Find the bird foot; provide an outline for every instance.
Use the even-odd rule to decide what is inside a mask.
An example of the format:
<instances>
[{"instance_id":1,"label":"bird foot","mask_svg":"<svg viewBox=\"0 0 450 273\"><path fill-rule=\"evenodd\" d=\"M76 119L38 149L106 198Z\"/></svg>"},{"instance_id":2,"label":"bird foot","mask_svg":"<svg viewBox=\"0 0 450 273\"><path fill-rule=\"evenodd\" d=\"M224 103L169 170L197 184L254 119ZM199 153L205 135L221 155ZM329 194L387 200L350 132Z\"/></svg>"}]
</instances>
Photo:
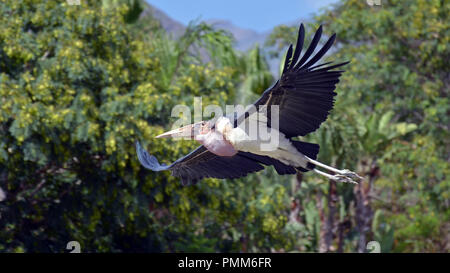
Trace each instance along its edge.
<instances>
[{"instance_id":1,"label":"bird foot","mask_svg":"<svg viewBox=\"0 0 450 273\"><path fill-rule=\"evenodd\" d=\"M348 176L340 174L336 174L338 175L333 175L331 179L337 182L346 183L357 184L359 183L353 180L353 179Z\"/></svg>"},{"instance_id":2,"label":"bird foot","mask_svg":"<svg viewBox=\"0 0 450 273\"><path fill-rule=\"evenodd\" d=\"M353 180L357 180L358 182L364 180L364 178L360 176L356 173L347 169L343 169L341 174L348 177Z\"/></svg>"},{"instance_id":3,"label":"bird foot","mask_svg":"<svg viewBox=\"0 0 450 273\"><path fill-rule=\"evenodd\" d=\"M333 176L333 180L337 181L338 182L346 183L359 184L357 183L363 180L363 178L354 172L346 169L340 171L340 173Z\"/></svg>"}]
</instances>

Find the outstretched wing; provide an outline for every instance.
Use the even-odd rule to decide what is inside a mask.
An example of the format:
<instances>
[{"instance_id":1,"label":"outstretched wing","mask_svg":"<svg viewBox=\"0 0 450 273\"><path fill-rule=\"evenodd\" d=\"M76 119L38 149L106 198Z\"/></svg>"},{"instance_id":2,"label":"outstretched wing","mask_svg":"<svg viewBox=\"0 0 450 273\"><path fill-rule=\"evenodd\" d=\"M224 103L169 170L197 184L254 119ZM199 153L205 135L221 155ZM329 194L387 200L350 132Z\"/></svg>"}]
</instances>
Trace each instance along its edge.
<instances>
[{"instance_id":1,"label":"outstretched wing","mask_svg":"<svg viewBox=\"0 0 450 273\"><path fill-rule=\"evenodd\" d=\"M139 161L146 168L155 171L171 170L173 176L181 178L182 184L186 185L190 183L195 183L203 178L209 177L213 178L230 179L242 177L254 172L264 169L264 165L273 165L279 174L295 174L296 170L292 167L286 165L281 162L266 156L262 156L244 152L240 152L234 156L230 157L224 157L218 156L208 151L204 146L200 146L185 156L168 165L160 164L154 156L148 154L146 150L142 148L138 141L136 144L136 148Z\"/></svg>"},{"instance_id":2,"label":"outstretched wing","mask_svg":"<svg viewBox=\"0 0 450 273\"><path fill-rule=\"evenodd\" d=\"M263 106L267 106L268 127L270 126L271 118L271 105L279 105L279 130L288 137L303 136L318 129L323 121L325 121L330 111L333 107L335 92L335 88L343 71L332 70L348 63L347 62L331 65L331 62L318 65L315 65L325 54L335 41L336 34L333 34L318 52L313 56L322 34L322 26L317 30L310 45L302 57L300 57L304 41L305 32L303 24L300 25L297 42L294 53L291 44L288 50L281 78L270 88L266 90L263 94L254 104L258 110ZM239 124L247 118L248 114L240 116L235 124Z\"/></svg>"},{"instance_id":3,"label":"outstretched wing","mask_svg":"<svg viewBox=\"0 0 450 273\"><path fill-rule=\"evenodd\" d=\"M136 143L136 147L139 160L145 168L155 171L170 170L173 176L181 178L182 184L195 183L199 180L206 177L219 178L223 179L228 178L237 178L245 176L250 173L262 170L264 167L256 161L241 155L239 153L231 157L220 157L208 151L204 146L200 146L185 156L177 160L170 165L160 165L158 161L155 157L150 155L141 147L139 143Z\"/></svg>"}]
</instances>

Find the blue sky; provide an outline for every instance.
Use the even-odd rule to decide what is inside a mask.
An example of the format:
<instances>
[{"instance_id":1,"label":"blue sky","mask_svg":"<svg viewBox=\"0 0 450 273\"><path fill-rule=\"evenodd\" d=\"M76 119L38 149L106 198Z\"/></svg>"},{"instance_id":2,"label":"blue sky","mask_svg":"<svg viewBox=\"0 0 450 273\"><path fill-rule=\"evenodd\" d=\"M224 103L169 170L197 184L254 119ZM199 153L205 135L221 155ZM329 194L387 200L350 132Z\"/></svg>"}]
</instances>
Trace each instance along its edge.
<instances>
[{"instance_id":1,"label":"blue sky","mask_svg":"<svg viewBox=\"0 0 450 273\"><path fill-rule=\"evenodd\" d=\"M147 0L147 2L160 9L174 19L186 25L190 21L199 18L203 20L210 19L224 19L229 20L237 26L263 32L271 29L275 26L279 24L292 22L298 19L306 18L312 13L319 11L320 8L328 6L331 3L337 2L337 0Z\"/></svg>"}]
</instances>

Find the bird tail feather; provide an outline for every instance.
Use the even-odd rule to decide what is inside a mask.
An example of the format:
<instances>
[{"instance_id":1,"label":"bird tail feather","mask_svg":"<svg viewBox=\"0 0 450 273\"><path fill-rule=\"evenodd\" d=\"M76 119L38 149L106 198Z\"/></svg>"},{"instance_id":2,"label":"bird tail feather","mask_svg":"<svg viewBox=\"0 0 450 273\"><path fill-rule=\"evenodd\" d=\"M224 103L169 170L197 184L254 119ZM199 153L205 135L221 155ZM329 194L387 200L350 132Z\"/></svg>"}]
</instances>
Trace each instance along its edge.
<instances>
[{"instance_id":1,"label":"bird tail feather","mask_svg":"<svg viewBox=\"0 0 450 273\"><path fill-rule=\"evenodd\" d=\"M158 171L167 170L169 166L163 165L165 164L159 164L158 160L154 156L150 155L145 149L144 150L138 141L136 141L136 149L139 161L140 162L142 166L153 171Z\"/></svg>"}]
</instances>

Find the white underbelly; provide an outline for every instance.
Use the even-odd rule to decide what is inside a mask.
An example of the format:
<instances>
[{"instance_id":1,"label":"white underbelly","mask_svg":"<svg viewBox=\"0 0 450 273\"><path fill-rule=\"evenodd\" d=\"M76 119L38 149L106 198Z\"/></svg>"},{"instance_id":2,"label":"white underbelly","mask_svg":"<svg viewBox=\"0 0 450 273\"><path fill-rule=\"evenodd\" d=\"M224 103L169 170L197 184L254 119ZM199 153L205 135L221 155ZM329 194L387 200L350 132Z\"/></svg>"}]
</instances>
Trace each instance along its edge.
<instances>
[{"instance_id":1,"label":"white underbelly","mask_svg":"<svg viewBox=\"0 0 450 273\"><path fill-rule=\"evenodd\" d=\"M259 137L250 137L243 130L238 127L233 129L227 136L228 140L233 144L234 148L240 151L247 152L270 157L278 160L288 165L296 167L306 167L308 161L306 159L304 155L297 150L290 140L286 138L284 134L278 131L272 129L268 129L269 135L268 139L262 139Z\"/></svg>"}]
</instances>

